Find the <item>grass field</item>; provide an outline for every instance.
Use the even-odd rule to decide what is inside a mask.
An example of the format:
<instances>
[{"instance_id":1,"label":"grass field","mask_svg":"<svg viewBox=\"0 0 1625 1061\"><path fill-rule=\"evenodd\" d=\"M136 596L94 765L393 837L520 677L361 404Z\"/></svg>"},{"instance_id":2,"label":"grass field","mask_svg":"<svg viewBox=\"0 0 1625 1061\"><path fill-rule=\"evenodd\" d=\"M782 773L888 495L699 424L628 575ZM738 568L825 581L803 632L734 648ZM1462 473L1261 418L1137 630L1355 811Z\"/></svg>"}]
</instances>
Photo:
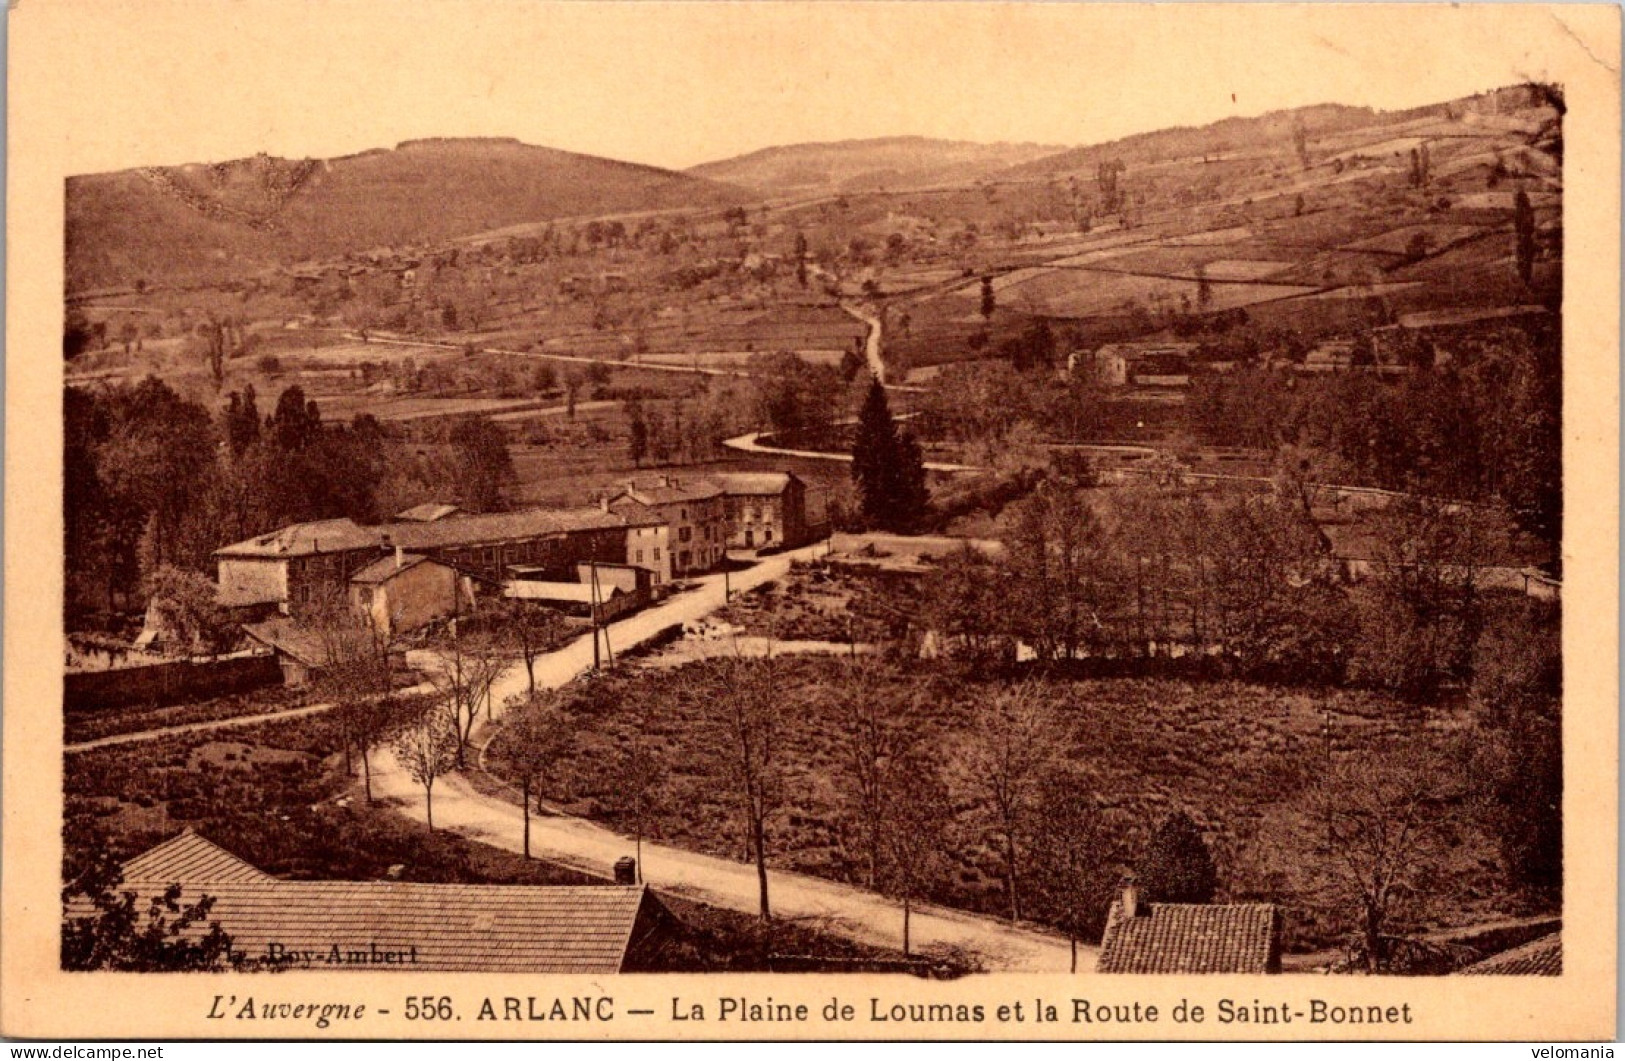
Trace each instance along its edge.
<instances>
[{"instance_id":1,"label":"grass field","mask_svg":"<svg viewBox=\"0 0 1625 1061\"><path fill-rule=\"evenodd\" d=\"M1182 808L1202 823L1219 867L1222 895L1237 900L1265 899L1286 904L1291 945L1302 951L1333 945L1354 928L1349 911L1328 899L1330 863L1315 844L1308 780L1331 757L1358 758L1384 737L1404 732L1450 769L1464 721L1448 710L1424 720L1399 703L1364 692L1311 693L1235 682L1200 684L1174 680L1122 679L1044 683L1044 695L1061 727L1056 762L1090 793L1119 862L1131 865L1149 832L1168 814ZM745 858L745 836L726 780L727 748L702 701L683 695L686 677L713 663L697 663L677 671L616 673L571 692L565 701L580 729L580 744L549 794L567 809L616 825L614 755L639 731L659 749L672 771L658 811L657 835L668 842L728 858ZM781 716L786 804L770 823L770 865L843 880L862 880L862 860L840 780L838 739L841 724L832 700L850 664L842 659L797 657L753 664L775 669ZM935 758L946 765L953 843L930 891L939 902L992 914L1006 910L996 835L981 784L954 765L982 727L991 687L923 673L891 671L881 696L922 704L918 725ZM1464 803L1452 807L1449 859L1430 894L1416 896L1401 917L1405 928L1446 927L1519 912L1518 902L1500 888L1493 844ZM492 759L502 759L499 735Z\"/></svg>"}]
</instances>

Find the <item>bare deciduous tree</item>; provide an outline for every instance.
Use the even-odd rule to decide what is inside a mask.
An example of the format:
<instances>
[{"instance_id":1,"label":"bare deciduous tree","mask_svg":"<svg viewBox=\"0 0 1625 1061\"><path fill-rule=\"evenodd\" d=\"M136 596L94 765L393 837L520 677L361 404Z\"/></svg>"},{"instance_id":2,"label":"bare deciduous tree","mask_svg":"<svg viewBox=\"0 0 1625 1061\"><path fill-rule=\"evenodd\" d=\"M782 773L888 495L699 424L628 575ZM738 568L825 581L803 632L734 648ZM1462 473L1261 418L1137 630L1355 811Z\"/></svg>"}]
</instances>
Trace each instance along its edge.
<instances>
[{"instance_id":1,"label":"bare deciduous tree","mask_svg":"<svg viewBox=\"0 0 1625 1061\"><path fill-rule=\"evenodd\" d=\"M566 624L562 615L552 609L520 600L504 599L494 604L490 622L498 638L508 650L517 652L524 663L528 686L528 696L533 701L537 695L534 667L537 658L550 650L566 631Z\"/></svg>"},{"instance_id":2,"label":"bare deciduous tree","mask_svg":"<svg viewBox=\"0 0 1625 1061\"><path fill-rule=\"evenodd\" d=\"M880 833L882 860L880 884L882 892L901 901L903 908L903 954L911 955L911 920L914 904L924 897L948 846L950 796L937 765L918 744L896 760L889 771L891 798L887 801Z\"/></svg>"},{"instance_id":3,"label":"bare deciduous tree","mask_svg":"<svg viewBox=\"0 0 1625 1061\"><path fill-rule=\"evenodd\" d=\"M750 851L758 872L760 915L764 922L771 919L766 861L768 820L783 803L784 769L781 750L781 703L771 665L738 657L721 657L707 682L699 682L691 694L703 697L702 708L716 730L722 751L721 766L745 819Z\"/></svg>"},{"instance_id":4,"label":"bare deciduous tree","mask_svg":"<svg viewBox=\"0 0 1625 1061\"><path fill-rule=\"evenodd\" d=\"M900 770L907 754L921 741L919 721L911 699L888 697L882 685L882 675L876 665L856 662L837 691L832 705L839 769L846 802L861 834L869 888L879 888L886 855L887 827L907 781Z\"/></svg>"},{"instance_id":5,"label":"bare deciduous tree","mask_svg":"<svg viewBox=\"0 0 1625 1061\"><path fill-rule=\"evenodd\" d=\"M462 768L466 761L466 751L482 705L490 716L490 688L506 667L507 661L500 645L494 637L457 632L454 625L452 633L440 643L440 657L430 674L430 680L450 711L457 740L457 765Z\"/></svg>"},{"instance_id":6,"label":"bare deciduous tree","mask_svg":"<svg viewBox=\"0 0 1625 1061\"><path fill-rule=\"evenodd\" d=\"M1033 869L1040 901L1048 919L1065 931L1071 943L1071 971L1077 972L1077 945L1079 937L1098 934L1102 929L1116 879L1118 855L1109 840L1110 833L1090 791L1085 788L1081 778L1056 769L1044 777L1035 831L1037 855Z\"/></svg>"},{"instance_id":7,"label":"bare deciduous tree","mask_svg":"<svg viewBox=\"0 0 1625 1061\"><path fill-rule=\"evenodd\" d=\"M1314 798L1321 818L1313 828L1324 829L1329 862L1339 892L1358 912L1360 952L1368 972L1376 973L1385 970L1390 941L1383 933L1397 905L1414 890L1439 857L1447 805L1451 799L1449 775L1440 757L1421 744L1393 742L1384 748L1369 750L1355 759L1343 759L1320 773L1314 784Z\"/></svg>"},{"instance_id":8,"label":"bare deciduous tree","mask_svg":"<svg viewBox=\"0 0 1625 1061\"><path fill-rule=\"evenodd\" d=\"M531 816L533 800L539 801L541 788L551 780L556 763L569 754L574 744L575 733L570 718L553 703L533 697L509 710L505 724L505 745L515 774L520 781L524 819L523 832L523 854L528 860L531 856Z\"/></svg>"},{"instance_id":9,"label":"bare deciduous tree","mask_svg":"<svg viewBox=\"0 0 1625 1061\"><path fill-rule=\"evenodd\" d=\"M666 762L659 749L645 731L640 729L619 752L614 761L615 776L618 780L614 802L623 822L631 826L634 835L638 880L643 881L643 841L651 832L661 800L667 774Z\"/></svg>"},{"instance_id":10,"label":"bare deciduous tree","mask_svg":"<svg viewBox=\"0 0 1625 1061\"><path fill-rule=\"evenodd\" d=\"M1023 847L1041 781L1057 755L1063 733L1045 698L1045 686L1032 680L998 691L983 709L974 734L966 746L961 761L969 782L985 794L1003 850L1011 920L1020 920L1022 912Z\"/></svg>"},{"instance_id":11,"label":"bare deciduous tree","mask_svg":"<svg viewBox=\"0 0 1625 1061\"><path fill-rule=\"evenodd\" d=\"M432 814L432 790L437 779L456 768L460 745L457 717L448 704L440 703L432 706L398 732L392 745L395 755L410 777L425 789L427 823L431 833L434 829Z\"/></svg>"},{"instance_id":12,"label":"bare deciduous tree","mask_svg":"<svg viewBox=\"0 0 1625 1061\"><path fill-rule=\"evenodd\" d=\"M338 590L315 597L302 611L299 619L316 634L325 662L318 683L319 692L337 703L337 717L341 728L347 772L354 773L353 756L360 755L367 801L372 802L369 752L386 738L399 714L400 705L389 698L392 691L391 644L388 638Z\"/></svg>"}]
</instances>

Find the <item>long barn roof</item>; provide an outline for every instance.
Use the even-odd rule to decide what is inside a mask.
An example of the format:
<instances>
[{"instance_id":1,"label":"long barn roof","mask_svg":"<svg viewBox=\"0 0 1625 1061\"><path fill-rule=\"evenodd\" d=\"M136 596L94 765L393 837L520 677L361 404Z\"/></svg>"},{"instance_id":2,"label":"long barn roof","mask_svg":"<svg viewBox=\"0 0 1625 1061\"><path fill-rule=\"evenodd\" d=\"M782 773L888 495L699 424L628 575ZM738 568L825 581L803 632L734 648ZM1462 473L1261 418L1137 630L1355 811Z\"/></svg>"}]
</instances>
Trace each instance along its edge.
<instances>
[{"instance_id":1,"label":"long barn roof","mask_svg":"<svg viewBox=\"0 0 1625 1061\"><path fill-rule=\"evenodd\" d=\"M428 522L406 520L364 527L345 518L290 525L264 535L231 544L216 551L216 557L276 559L397 546L412 550L475 546L600 530L620 529L644 523L635 514L630 516L592 507L571 509L527 509L514 512L451 516Z\"/></svg>"}]
</instances>

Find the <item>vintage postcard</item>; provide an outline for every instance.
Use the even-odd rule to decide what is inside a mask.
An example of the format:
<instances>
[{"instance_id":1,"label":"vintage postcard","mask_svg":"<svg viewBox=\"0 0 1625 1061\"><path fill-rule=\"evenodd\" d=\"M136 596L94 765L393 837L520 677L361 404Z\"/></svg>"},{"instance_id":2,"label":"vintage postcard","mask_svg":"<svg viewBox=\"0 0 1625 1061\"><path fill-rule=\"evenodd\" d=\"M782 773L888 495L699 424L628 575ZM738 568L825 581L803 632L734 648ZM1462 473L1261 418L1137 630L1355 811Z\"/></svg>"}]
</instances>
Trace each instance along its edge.
<instances>
[{"instance_id":1,"label":"vintage postcard","mask_svg":"<svg viewBox=\"0 0 1625 1061\"><path fill-rule=\"evenodd\" d=\"M1616 1026L1620 10L1602 5L375 2L371 0L23 0L10 10L1 1034L20 1038L641 1039L1612 1039Z\"/></svg>"}]
</instances>

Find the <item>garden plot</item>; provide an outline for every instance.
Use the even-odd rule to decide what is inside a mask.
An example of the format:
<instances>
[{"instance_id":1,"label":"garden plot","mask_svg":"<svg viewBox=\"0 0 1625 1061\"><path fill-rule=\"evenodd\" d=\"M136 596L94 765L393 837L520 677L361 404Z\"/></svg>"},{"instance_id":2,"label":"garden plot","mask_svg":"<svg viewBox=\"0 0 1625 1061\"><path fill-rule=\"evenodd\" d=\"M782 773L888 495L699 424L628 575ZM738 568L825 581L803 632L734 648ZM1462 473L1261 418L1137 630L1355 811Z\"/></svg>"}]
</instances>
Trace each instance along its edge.
<instances>
[{"instance_id":1,"label":"garden plot","mask_svg":"<svg viewBox=\"0 0 1625 1061\"><path fill-rule=\"evenodd\" d=\"M1259 239L1248 248L1251 255L1261 257L1277 257L1281 255L1268 248L1282 247L1327 250L1337 249L1353 242L1378 236L1397 226L1400 218L1397 214L1370 213L1360 214L1337 207L1271 222L1260 234Z\"/></svg>"},{"instance_id":2,"label":"garden plot","mask_svg":"<svg viewBox=\"0 0 1625 1061\"><path fill-rule=\"evenodd\" d=\"M961 268L944 267L936 268L894 270L883 273L878 280L883 293L908 291L946 283L964 277Z\"/></svg>"},{"instance_id":3,"label":"garden plot","mask_svg":"<svg viewBox=\"0 0 1625 1061\"><path fill-rule=\"evenodd\" d=\"M996 294L1008 291L1052 274L1053 270L1043 265L1015 270L992 277L991 285ZM980 300L981 290L979 282L967 281L966 285L956 288L944 293L944 297L976 302Z\"/></svg>"},{"instance_id":4,"label":"garden plot","mask_svg":"<svg viewBox=\"0 0 1625 1061\"><path fill-rule=\"evenodd\" d=\"M1375 143L1353 147L1332 157L1346 161L1361 157L1368 158L1407 158L1412 150L1427 142L1427 138L1416 136L1392 138Z\"/></svg>"},{"instance_id":5,"label":"garden plot","mask_svg":"<svg viewBox=\"0 0 1625 1061\"><path fill-rule=\"evenodd\" d=\"M1167 304L1178 304L1182 296L1194 302L1197 296L1195 282L1156 277L1076 270L1044 272L1027 280L1010 292L1010 303L1053 316L1086 316L1108 314L1125 314L1141 309Z\"/></svg>"},{"instance_id":6,"label":"garden plot","mask_svg":"<svg viewBox=\"0 0 1625 1061\"><path fill-rule=\"evenodd\" d=\"M1292 284L1309 284L1317 287L1364 286L1386 280L1384 269L1392 264L1391 256L1351 252L1333 251L1318 254L1273 277L1276 282Z\"/></svg>"},{"instance_id":7,"label":"garden plot","mask_svg":"<svg viewBox=\"0 0 1625 1061\"><path fill-rule=\"evenodd\" d=\"M1077 317L1134 313L1138 309L1177 309L1196 308L1200 295L1200 285L1193 279L1076 270L1056 271L1029 280L1010 291L1010 303L1052 316ZM1205 310L1225 310L1312 292L1317 289L1309 286L1211 282Z\"/></svg>"},{"instance_id":8,"label":"garden plot","mask_svg":"<svg viewBox=\"0 0 1625 1061\"><path fill-rule=\"evenodd\" d=\"M1204 264L1205 276L1211 281L1256 281L1284 271L1292 266L1293 262L1287 261L1256 259L1221 259Z\"/></svg>"},{"instance_id":9,"label":"garden plot","mask_svg":"<svg viewBox=\"0 0 1625 1061\"><path fill-rule=\"evenodd\" d=\"M1377 297L1385 298L1426 286L1424 282L1418 281L1354 285L1314 293L1304 297L1316 299L1337 300L1351 300Z\"/></svg>"},{"instance_id":10,"label":"garden plot","mask_svg":"<svg viewBox=\"0 0 1625 1061\"><path fill-rule=\"evenodd\" d=\"M1231 284L1215 283L1211 286L1211 298L1206 310L1211 311L1221 311L1240 308L1314 293L1317 288L1302 286L1267 284Z\"/></svg>"},{"instance_id":11,"label":"garden plot","mask_svg":"<svg viewBox=\"0 0 1625 1061\"><path fill-rule=\"evenodd\" d=\"M1347 244L1341 249L1399 255L1407 253L1414 238L1419 234L1426 236L1428 251L1435 252L1480 235L1485 230L1478 226L1439 224L1420 224L1403 226L1374 237Z\"/></svg>"},{"instance_id":12,"label":"garden plot","mask_svg":"<svg viewBox=\"0 0 1625 1061\"><path fill-rule=\"evenodd\" d=\"M638 355L627 365L652 364L704 368L746 369L753 358L760 356L760 351L735 350L721 351L666 352ZM795 349L791 351L804 360L816 364L838 365L848 347L834 348L817 348Z\"/></svg>"},{"instance_id":13,"label":"garden plot","mask_svg":"<svg viewBox=\"0 0 1625 1061\"><path fill-rule=\"evenodd\" d=\"M369 412L381 421L406 421L524 411L543 408L558 402L556 398L533 398L518 399L480 398L413 398L384 402L363 402L364 411ZM318 399L319 406L326 412L331 404Z\"/></svg>"},{"instance_id":14,"label":"garden plot","mask_svg":"<svg viewBox=\"0 0 1625 1061\"><path fill-rule=\"evenodd\" d=\"M1164 240L1166 246L1206 246L1236 243L1252 238L1255 230L1247 225L1231 227L1189 234Z\"/></svg>"}]
</instances>

